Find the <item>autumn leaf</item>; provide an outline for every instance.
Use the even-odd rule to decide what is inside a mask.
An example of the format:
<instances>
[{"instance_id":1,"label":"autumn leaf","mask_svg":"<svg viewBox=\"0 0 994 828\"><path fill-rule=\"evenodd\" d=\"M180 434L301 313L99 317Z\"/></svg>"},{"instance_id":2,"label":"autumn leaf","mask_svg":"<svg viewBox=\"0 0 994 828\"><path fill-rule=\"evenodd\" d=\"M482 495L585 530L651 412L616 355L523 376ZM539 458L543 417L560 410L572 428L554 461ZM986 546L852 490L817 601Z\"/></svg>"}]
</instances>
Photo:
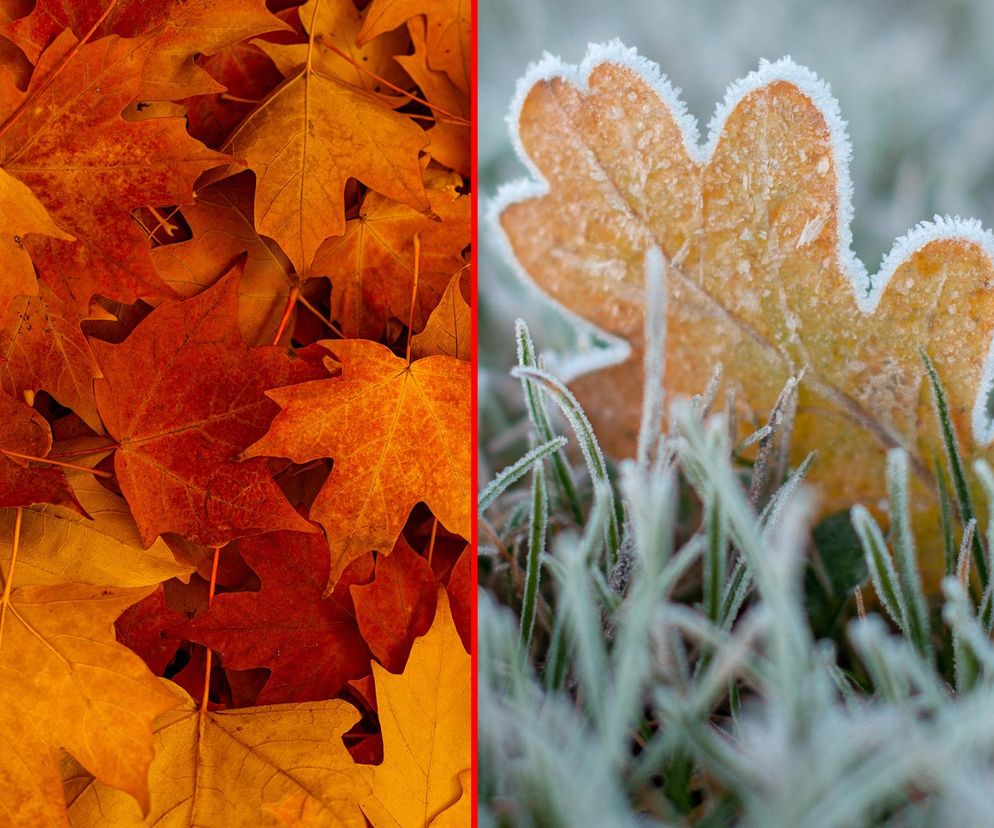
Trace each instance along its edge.
<instances>
[{"instance_id":1,"label":"autumn leaf","mask_svg":"<svg viewBox=\"0 0 994 828\"><path fill-rule=\"evenodd\" d=\"M209 612L170 630L169 635L203 643L220 653L226 667L240 670L267 666L272 673L258 697L258 703L317 701L335 696L349 680L369 674L369 652L358 627L349 586L369 579L372 573L371 561L359 561L348 569L327 600L323 598L329 563L328 544L321 533L278 532L239 540L240 553L262 581L261 590L219 594Z\"/></svg>"},{"instance_id":2,"label":"autumn leaf","mask_svg":"<svg viewBox=\"0 0 994 828\"><path fill-rule=\"evenodd\" d=\"M322 342L341 364L340 376L269 391L268 395L282 407L266 435L246 450L245 457L282 456L299 463L327 456L336 460L329 476L309 514L325 528L331 550L331 575L326 595L351 561L373 550L391 550L413 506L423 500L447 529L469 538L471 511L467 482L470 478L470 448L465 436L470 426L470 366L466 362L443 356L408 362L377 343L360 340Z\"/></svg>"},{"instance_id":3,"label":"autumn leaf","mask_svg":"<svg viewBox=\"0 0 994 828\"><path fill-rule=\"evenodd\" d=\"M193 61L197 54L211 55L248 37L281 28L284 24L268 12L263 0L187 0L180 4L139 0L117 0L110 15L103 17L108 5L104 0L38 0L31 13L4 26L0 32L19 46L33 63L37 63L41 52L68 28L80 40L100 22L96 36L115 35L151 46L150 61L143 69L144 81L141 97L157 100L167 100L216 91L217 85Z\"/></svg>"},{"instance_id":4,"label":"autumn leaf","mask_svg":"<svg viewBox=\"0 0 994 828\"><path fill-rule=\"evenodd\" d=\"M789 61L767 64L733 87L719 112L710 142L701 150L673 90L635 53L614 46L593 48L578 75L547 65L537 70L514 121L521 143L548 186L529 183L527 196L506 198L499 218L520 265L552 298L611 336L629 355L619 367L578 379L574 387L612 453L629 454L638 425L641 396L645 251L657 244L665 257L667 328L665 383L670 394L696 394L715 364L721 363L745 404L743 428L770 410L787 377L805 369L792 444L794 461L825 445L809 475L821 490L820 504L827 513L861 501L875 504L885 489L885 456L893 445L908 449L921 494L933 490L931 458L943 449L919 347L929 352L946 387L951 414L968 458L987 456L992 430L987 401L991 371L985 367L994 326L994 240L975 223L944 219L921 225L898 242L872 277L850 251L848 146L836 104L823 83ZM916 509L935 510L928 497L914 496ZM583 92L569 78L585 78Z\"/></svg>"},{"instance_id":5,"label":"autumn leaf","mask_svg":"<svg viewBox=\"0 0 994 828\"><path fill-rule=\"evenodd\" d=\"M81 315L86 315L94 293L129 303L140 297L158 299L173 295L152 266L146 237L131 219L131 210L147 205L182 204L193 200L193 181L205 170L232 161L229 157L205 148L186 133L183 120L175 117L128 121L120 115L141 90L139 73L151 45L113 37L82 45L67 31L58 36L40 57L26 94L9 87L0 101L0 168L27 185L59 226L77 241L48 240L35 234L24 241L41 276L61 298L76 305Z\"/></svg>"},{"instance_id":6,"label":"autumn leaf","mask_svg":"<svg viewBox=\"0 0 994 828\"><path fill-rule=\"evenodd\" d=\"M434 355L446 355L469 361L472 353L472 327L471 310L464 297L461 285L464 271L454 274L437 306L432 312L424 329L412 338L412 357L419 358Z\"/></svg>"},{"instance_id":7,"label":"autumn leaf","mask_svg":"<svg viewBox=\"0 0 994 828\"><path fill-rule=\"evenodd\" d=\"M133 588L151 586L173 577L188 579L193 566L179 562L161 539L144 550L136 524L124 500L107 489L90 474L71 470L66 475L72 493L85 510L89 518L60 506L42 505L23 510L16 577L17 584L50 585L72 582L101 586ZM16 518L13 510L0 512L0 565L10 560Z\"/></svg>"},{"instance_id":8,"label":"autumn leaf","mask_svg":"<svg viewBox=\"0 0 994 828\"><path fill-rule=\"evenodd\" d=\"M472 547L467 544L464 550L458 559L451 572L446 587L454 623L463 645L467 652L471 652L472 646L471 642L472 636L472 613L475 597L475 589L473 579L472 565L475 553Z\"/></svg>"},{"instance_id":9,"label":"autumn leaf","mask_svg":"<svg viewBox=\"0 0 994 828\"><path fill-rule=\"evenodd\" d=\"M12 508L44 503L58 504L73 509L82 510L69 487L62 469L52 466L43 467L31 466L31 458L44 458L51 448L52 440L50 427L43 417L26 404L0 392L0 423L5 424L0 436L0 508Z\"/></svg>"},{"instance_id":10,"label":"autumn leaf","mask_svg":"<svg viewBox=\"0 0 994 828\"><path fill-rule=\"evenodd\" d=\"M410 119L385 107L375 96L323 73L314 63L314 32L308 44L286 45L258 43L268 55L296 67L286 80L254 109L221 149L245 160L256 176L255 221L258 232L276 240L301 276L308 276L315 252L327 237L341 234L345 227L344 194L347 179L355 178L372 189L426 214L431 209L422 185L419 155L428 142L423 130Z\"/></svg>"},{"instance_id":11,"label":"autumn leaf","mask_svg":"<svg viewBox=\"0 0 994 828\"><path fill-rule=\"evenodd\" d=\"M465 775L470 765L470 660L454 628L445 591L440 589L434 623L427 634L414 643L404 674L396 677L378 664L373 667L384 746L384 762L372 768L372 794L361 802L363 811L376 828L423 828L462 800Z\"/></svg>"},{"instance_id":12,"label":"autumn leaf","mask_svg":"<svg viewBox=\"0 0 994 828\"><path fill-rule=\"evenodd\" d=\"M325 374L319 363L289 358L282 347L249 348L242 341L238 326L238 268L234 268L213 287L186 301L165 301L149 315L121 345L91 342L104 377L95 382L97 405L109 434L118 441L114 464L117 478L147 546L162 532L171 531L208 546L220 546L237 536L283 529L309 531L313 528L295 513L273 482L264 459L236 462L236 455L264 433L277 408L263 393L266 389Z\"/></svg>"},{"instance_id":13,"label":"autumn leaf","mask_svg":"<svg viewBox=\"0 0 994 828\"><path fill-rule=\"evenodd\" d=\"M359 629L373 654L386 669L393 673L402 673L415 639L428 632L435 612L437 586L430 566L401 536L389 555L379 556L376 563L375 576L370 583L351 587Z\"/></svg>"},{"instance_id":14,"label":"autumn leaf","mask_svg":"<svg viewBox=\"0 0 994 828\"><path fill-rule=\"evenodd\" d=\"M134 801L73 768L67 775L69 812L74 824L91 826L156 825L166 828L249 826L318 825L333 828L365 828L357 803L369 789L362 771L343 746L342 737L359 716L350 704L337 700L206 713L201 717L191 698L174 686L171 694L180 706L158 718L155 735L155 756L150 769L151 808L144 820Z\"/></svg>"},{"instance_id":15,"label":"autumn leaf","mask_svg":"<svg viewBox=\"0 0 994 828\"><path fill-rule=\"evenodd\" d=\"M152 250L152 259L165 282L180 295L186 297L195 295L216 282L241 255L245 253L244 270L239 283L239 328L246 343L251 345L272 344L291 286L291 265L276 243L257 234L253 221L253 192L250 173L245 172L199 190L195 204L183 208L182 214L194 236L189 240L172 244L164 244Z\"/></svg>"},{"instance_id":16,"label":"autumn leaf","mask_svg":"<svg viewBox=\"0 0 994 828\"><path fill-rule=\"evenodd\" d=\"M414 17L425 15L427 22L427 41L428 63L431 68L444 71L461 90L468 93L470 85L471 39L471 3L467 0L373 0L366 13L366 18L358 39L359 44L363 45L384 32L394 29Z\"/></svg>"},{"instance_id":17,"label":"autumn leaf","mask_svg":"<svg viewBox=\"0 0 994 828\"><path fill-rule=\"evenodd\" d=\"M332 314L348 337L378 338L382 335L386 322L392 317L409 322L414 268L414 236L419 235L421 247L418 289L414 310L414 328L420 332L452 274L464 265L463 252L471 228L470 199L458 193L451 176L432 173L427 176L426 192L436 221L411 208L376 193L367 193L358 217L347 223L344 235L328 239L317 251L312 268L313 275L327 275L332 281Z\"/></svg>"},{"instance_id":18,"label":"autumn leaf","mask_svg":"<svg viewBox=\"0 0 994 828\"><path fill-rule=\"evenodd\" d=\"M135 810L149 808L147 773L152 757L152 724L157 715L175 705L178 701L158 683L138 657L113 640L113 621L124 610L147 593L148 589L111 589L79 584L14 587L8 604L0 603L2 634L0 641L0 728L4 734L4 746L0 753L0 786L4 791L0 811L12 825L68 825L56 752L63 747L103 784L118 789ZM57 706L48 702L57 697Z\"/></svg>"},{"instance_id":19,"label":"autumn leaf","mask_svg":"<svg viewBox=\"0 0 994 828\"><path fill-rule=\"evenodd\" d=\"M93 382L100 374L81 329L83 319L74 305L62 301L45 283L36 286L38 296L20 296L12 302L4 324L0 329L0 359L5 360L0 366L0 389L15 397L21 397L25 391L33 393L44 390L64 406L73 410L97 433L102 431L93 390Z\"/></svg>"},{"instance_id":20,"label":"autumn leaf","mask_svg":"<svg viewBox=\"0 0 994 828\"><path fill-rule=\"evenodd\" d=\"M176 655L180 643L175 640L166 638L163 634L165 630L183 621L183 616L170 608L167 604L163 588L160 584L153 592L126 610L115 622L115 632L118 641L140 657L154 675L162 676Z\"/></svg>"},{"instance_id":21,"label":"autumn leaf","mask_svg":"<svg viewBox=\"0 0 994 828\"><path fill-rule=\"evenodd\" d=\"M429 64L429 55L426 45L426 23L422 17L411 18L407 23L414 49L412 54L396 56L396 60L416 83L429 105L436 120L436 124L427 130L430 141L427 151L431 157L441 164L468 178L471 172L470 109L469 95L452 81L445 73L432 68Z\"/></svg>"},{"instance_id":22,"label":"autumn leaf","mask_svg":"<svg viewBox=\"0 0 994 828\"><path fill-rule=\"evenodd\" d=\"M8 306L16 296L36 296L38 291L34 268L24 242L27 234L42 234L69 241L73 238L54 223L47 210L26 185L0 168L0 246L0 263L4 276L0 291L0 318L6 318Z\"/></svg>"}]
</instances>

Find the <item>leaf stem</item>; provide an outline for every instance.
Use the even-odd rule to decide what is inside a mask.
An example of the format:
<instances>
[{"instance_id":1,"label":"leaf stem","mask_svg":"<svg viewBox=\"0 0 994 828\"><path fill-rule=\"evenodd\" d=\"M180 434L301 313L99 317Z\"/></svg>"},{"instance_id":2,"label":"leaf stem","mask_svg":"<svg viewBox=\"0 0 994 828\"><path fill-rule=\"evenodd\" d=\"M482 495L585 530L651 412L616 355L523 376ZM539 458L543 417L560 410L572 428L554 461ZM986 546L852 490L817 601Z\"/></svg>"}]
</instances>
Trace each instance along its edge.
<instances>
[{"instance_id":1,"label":"leaf stem","mask_svg":"<svg viewBox=\"0 0 994 828\"><path fill-rule=\"evenodd\" d=\"M293 285L289 293L287 303L282 316L275 336L272 344L277 345L283 335L293 309L300 295L300 289L299 285Z\"/></svg>"},{"instance_id":2,"label":"leaf stem","mask_svg":"<svg viewBox=\"0 0 994 828\"><path fill-rule=\"evenodd\" d=\"M5 580L2 598L0 598L0 647L2 644L5 618L10 599L11 590L19 545L19 539L22 521L22 508L18 507L16 511L10 562Z\"/></svg>"},{"instance_id":3,"label":"leaf stem","mask_svg":"<svg viewBox=\"0 0 994 828\"><path fill-rule=\"evenodd\" d=\"M438 521L437 517L433 517L433 523L428 548L427 561L430 567L432 560L435 543L438 525Z\"/></svg>"},{"instance_id":4,"label":"leaf stem","mask_svg":"<svg viewBox=\"0 0 994 828\"><path fill-rule=\"evenodd\" d=\"M307 300L302 293L298 298L298 302L302 305L334 333L344 339L347 338L339 326L332 320L324 315Z\"/></svg>"},{"instance_id":5,"label":"leaf stem","mask_svg":"<svg viewBox=\"0 0 994 828\"><path fill-rule=\"evenodd\" d=\"M202 728L205 715L207 711L209 695L209 691L212 663L212 658L213 652L209 645L206 649L206 660L204 684L200 709L200 723ZM213 556L211 574L209 583L208 604L208 613L212 606L215 593L220 547L216 545L213 549Z\"/></svg>"},{"instance_id":6,"label":"leaf stem","mask_svg":"<svg viewBox=\"0 0 994 828\"><path fill-rule=\"evenodd\" d=\"M69 463L62 462L51 458L44 458L20 453L4 449L0 449L0 453L12 458L16 458L41 463L54 465L79 471L87 472L99 477L109 478L113 475L109 472Z\"/></svg>"},{"instance_id":7,"label":"leaf stem","mask_svg":"<svg viewBox=\"0 0 994 828\"><path fill-rule=\"evenodd\" d=\"M409 366L411 363L411 349L413 333L413 322L419 277L420 257L420 236L416 232L413 237L414 249L414 263L412 291L408 327L408 332L406 354L406 359Z\"/></svg>"}]
</instances>

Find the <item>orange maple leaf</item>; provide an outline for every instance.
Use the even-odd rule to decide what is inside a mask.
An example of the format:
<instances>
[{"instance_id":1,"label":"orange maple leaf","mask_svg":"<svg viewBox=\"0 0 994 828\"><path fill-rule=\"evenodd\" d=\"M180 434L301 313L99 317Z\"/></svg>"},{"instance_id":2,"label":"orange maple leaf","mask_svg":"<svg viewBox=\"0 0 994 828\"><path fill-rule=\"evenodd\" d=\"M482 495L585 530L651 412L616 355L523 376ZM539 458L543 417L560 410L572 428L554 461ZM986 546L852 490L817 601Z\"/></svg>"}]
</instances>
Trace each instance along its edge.
<instances>
[{"instance_id":1,"label":"orange maple leaf","mask_svg":"<svg viewBox=\"0 0 994 828\"><path fill-rule=\"evenodd\" d=\"M470 477L470 447L465 435L470 432L470 364L444 355L408 362L382 345L362 340L321 342L340 362L340 376L268 391L281 408L265 436L246 450L245 457L280 456L301 462L323 457L334 458L334 467L311 508L311 517L325 528L331 550L331 569L327 596L350 561L375 549L385 554L392 549L414 505L423 500L448 530L469 538L471 507L467 481Z\"/></svg>"},{"instance_id":2,"label":"orange maple leaf","mask_svg":"<svg viewBox=\"0 0 994 828\"><path fill-rule=\"evenodd\" d=\"M943 449L920 347L930 354L945 384L952 418L968 458L989 456L994 424L987 405L994 365L989 356L994 324L994 239L974 222L946 219L921 225L899 241L872 277L851 251L849 151L838 109L825 84L788 60L767 64L732 87L717 113L708 143L699 147L693 121L654 65L616 44L592 48L580 68L545 61L524 81L513 115L514 133L535 178L506 189L499 200L500 223L522 270L558 303L607 334L616 347L600 361L617 367L577 378L575 388L610 451L626 455L634 444L642 398L645 251L657 245L665 256L667 327L665 385L671 393L693 395L718 362L747 405L744 428L772 407L787 378L805 369L792 445L795 460L822 448L810 476L820 487L824 511L877 500L885 490L886 450L899 445L909 452L920 492L934 491L930 459ZM935 508L928 496L914 498L920 514Z\"/></svg>"}]
</instances>

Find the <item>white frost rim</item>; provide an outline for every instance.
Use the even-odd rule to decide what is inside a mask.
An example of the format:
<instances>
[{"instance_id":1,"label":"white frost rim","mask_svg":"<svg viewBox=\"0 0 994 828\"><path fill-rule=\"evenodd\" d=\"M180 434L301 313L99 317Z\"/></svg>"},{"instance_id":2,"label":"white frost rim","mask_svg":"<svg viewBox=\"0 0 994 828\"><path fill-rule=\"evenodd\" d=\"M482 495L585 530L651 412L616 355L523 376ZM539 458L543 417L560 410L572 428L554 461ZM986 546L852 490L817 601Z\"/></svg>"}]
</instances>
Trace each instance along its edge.
<instances>
[{"instance_id":1,"label":"white frost rim","mask_svg":"<svg viewBox=\"0 0 994 828\"><path fill-rule=\"evenodd\" d=\"M829 130L836 169L838 225L837 259L843 273L849 278L859 311L872 315L899 264L932 241L955 239L976 243L994 265L994 235L977 220L935 215L932 221L922 221L896 240L873 277L852 249L853 189L849 168L852 149L838 103L827 84L808 69L793 62L789 55L775 62L761 60L756 70L730 84L709 123L707 141L701 146L699 124L680 97L680 90L672 85L657 64L616 39L607 43L590 44L580 65L570 64L548 53L530 66L518 83L507 118L512 146L531 176L503 184L488 205L487 218L498 239L500 249L518 277L562 313L580 335L593 335L606 342L606 347L569 358L557 358L554 366L564 381L623 362L632 353L629 343L600 329L543 293L518 261L498 219L505 208L515 203L547 194L549 186L521 143L518 129L521 110L529 92L538 83L559 77L586 93L591 72L600 64L609 63L630 67L657 93L678 123L687 153L701 165L709 163L729 115L748 94L781 80L790 83L806 95L822 115ZM973 439L982 447L994 442L994 419L987 414L987 399L994 389L994 341L989 345L972 414Z\"/></svg>"}]
</instances>

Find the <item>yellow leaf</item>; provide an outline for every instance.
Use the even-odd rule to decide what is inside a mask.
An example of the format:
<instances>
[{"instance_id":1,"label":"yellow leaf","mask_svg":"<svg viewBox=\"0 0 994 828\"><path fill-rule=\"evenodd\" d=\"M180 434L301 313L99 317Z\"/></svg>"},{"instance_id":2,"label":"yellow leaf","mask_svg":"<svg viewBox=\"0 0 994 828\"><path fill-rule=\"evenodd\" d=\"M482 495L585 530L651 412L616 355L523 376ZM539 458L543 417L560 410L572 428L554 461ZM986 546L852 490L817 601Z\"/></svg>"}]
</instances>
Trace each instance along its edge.
<instances>
[{"instance_id":1,"label":"yellow leaf","mask_svg":"<svg viewBox=\"0 0 994 828\"><path fill-rule=\"evenodd\" d=\"M4 613L0 649L0 752L0 822L18 826L67 826L58 761L58 748L64 748L105 785L113 789L137 811L148 807L147 771L152 758L152 724L157 716L177 703L135 654L114 640L113 621L126 609L149 593L149 589L111 589L78 584L14 587Z\"/></svg>"},{"instance_id":2,"label":"yellow leaf","mask_svg":"<svg viewBox=\"0 0 994 828\"><path fill-rule=\"evenodd\" d=\"M148 549L144 549L137 527L125 501L105 488L94 476L83 472L68 471L66 476L76 497L92 519L87 519L73 511L56 506L42 505L24 509L14 585L56 585L68 582L86 583L97 586L126 587L152 586L175 576L187 581L194 566L178 562L160 537ZM5 575L8 569L16 510L0 510L0 565Z\"/></svg>"},{"instance_id":3,"label":"yellow leaf","mask_svg":"<svg viewBox=\"0 0 994 828\"><path fill-rule=\"evenodd\" d=\"M446 355L469 361L472 352L471 335L471 311L463 296L460 284L463 272L454 274L439 303L431 314L424 330L412 338L412 357L416 359L433 355Z\"/></svg>"},{"instance_id":4,"label":"yellow leaf","mask_svg":"<svg viewBox=\"0 0 994 828\"><path fill-rule=\"evenodd\" d=\"M506 189L499 220L522 269L553 299L609 335L618 367L577 378L574 388L611 453L629 455L637 432L641 404L645 251L658 245L665 258L667 325L665 384L670 396L699 393L714 364L723 363L727 381L737 386L742 429L753 429L770 409L786 379L805 368L792 447L795 464L813 449L820 451L809 478L820 487L820 505L826 513L861 501L874 506L885 492L886 450L899 445L910 453L918 527L937 527L932 458L943 450L919 347L929 351L945 384L952 416L968 459L987 457L994 428L986 402L993 369L988 357L994 325L994 239L976 223L943 218L920 226L898 241L876 275L870 275L851 251L848 144L837 106L824 83L788 60L768 64L733 86L715 118L716 129L702 149L691 118L655 66L617 44L592 48L580 69L545 62L526 83L513 119L519 141L540 179Z\"/></svg>"},{"instance_id":5,"label":"yellow leaf","mask_svg":"<svg viewBox=\"0 0 994 828\"><path fill-rule=\"evenodd\" d=\"M180 706L161 716L155 726L155 756L149 774L152 806L144 820L132 800L88 777L77 768L70 767L66 774L66 792L73 826L125 826L154 825L160 828L229 828L233 826L320 826L324 828L363 828L365 823L357 804L370 789L365 780L367 769L356 764L342 742L343 735L360 718L355 708L340 700L268 706L207 713L202 718L193 700L180 688L164 682Z\"/></svg>"},{"instance_id":6,"label":"yellow leaf","mask_svg":"<svg viewBox=\"0 0 994 828\"><path fill-rule=\"evenodd\" d=\"M384 763L372 768L372 794L361 802L363 810L375 828L422 828L430 824L469 824L452 822L450 818L469 811L468 803L464 803L471 757L470 730L470 657L463 647L453 622L446 593L440 588L434 624L428 633L415 642L405 671L400 677L390 673L374 662L373 668L384 747ZM455 806L455 814L446 815Z\"/></svg>"},{"instance_id":7,"label":"yellow leaf","mask_svg":"<svg viewBox=\"0 0 994 828\"><path fill-rule=\"evenodd\" d=\"M431 210L422 182L419 154L429 141L423 130L407 117L393 112L371 94L320 72L313 64L313 39L310 45L280 46L258 43L269 54L289 54L299 68L258 105L230 137L223 150L245 160L256 175L255 218L257 231L276 240L301 275L306 276L317 249L326 238L345 232L344 191L347 180L352 176L373 190L425 213Z\"/></svg>"}]
</instances>

